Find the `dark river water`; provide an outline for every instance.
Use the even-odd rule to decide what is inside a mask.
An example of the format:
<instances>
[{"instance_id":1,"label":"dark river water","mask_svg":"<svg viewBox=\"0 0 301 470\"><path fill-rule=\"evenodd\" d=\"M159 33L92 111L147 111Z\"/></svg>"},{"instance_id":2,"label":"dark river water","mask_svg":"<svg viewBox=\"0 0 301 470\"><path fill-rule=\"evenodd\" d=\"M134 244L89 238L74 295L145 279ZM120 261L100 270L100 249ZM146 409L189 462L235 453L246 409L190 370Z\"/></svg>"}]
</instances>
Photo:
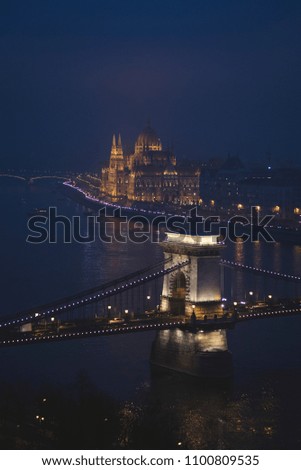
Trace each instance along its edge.
<instances>
[{"instance_id":1,"label":"dark river water","mask_svg":"<svg viewBox=\"0 0 301 470\"><path fill-rule=\"evenodd\" d=\"M262 448L301 449L301 346L300 335L301 317L288 317L241 323L228 333L228 346L233 355L234 372L231 380L220 382L209 382L167 373L158 375L150 370L149 355L155 332L80 340L0 349L0 375L1 379L0 402L0 444L2 448L58 448L81 449L130 448L151 449L172 448L201 449L243 449ZM159 244L103 243L99 240L91 244L63 243L34 245L26 243L28 214L36 208L56 206L59 212L66 215L84 215L86 209L72 199L54 183L36 183L32 185L3 178L0 182L0 215L1 219L0 244L0 274L1 290L0 315L16 312L102 283L146 266L163 257ZM225 249L226 258L293 274L301 274L301 246L281 243L268 244L261 242L254 244L233 244ZM282 297L294 295L294 286L268 284L263 286L263 282L241 274L235 278L235 295L243 298L251 290L260 297L264 287L272 294Z\"/></svg>"}]
</instances>

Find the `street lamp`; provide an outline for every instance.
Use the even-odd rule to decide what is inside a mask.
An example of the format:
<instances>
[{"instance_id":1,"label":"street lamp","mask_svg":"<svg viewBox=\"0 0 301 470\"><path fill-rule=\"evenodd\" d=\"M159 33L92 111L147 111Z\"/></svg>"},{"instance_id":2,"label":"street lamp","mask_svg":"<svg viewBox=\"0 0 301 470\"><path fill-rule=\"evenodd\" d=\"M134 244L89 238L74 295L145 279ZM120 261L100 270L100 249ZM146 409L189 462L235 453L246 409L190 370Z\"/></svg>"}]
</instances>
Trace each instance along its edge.
<instances>
[{"instance_id":1,"label":"street lamp","mask_svg":"<svg viewBox=\"0 0 301 470\"><path fill-rule=\"evenodd\" d=\"M150 300L151 298L151 296L149 295L147 295L147 300Z\"/></svg>"},{"instance_id":2,"label":"street lamp","mask_svg":"<svg viewBox=\"0 0 301 470\"><path fill-rule=\"evenodd\" d=\"M191 321L191 325L194 327L196 326L196 322L195 307L196 307L195 304L192 304L192 310L193 308L192 314L190 320Z\"/></svg>"},{"instance_id":3,"label":"street lamp","mask_svg":"<svg viewBox=\"0 0 301 470\"><path fill-rule=\"evenodd\" d=\"M107 310L108 308L108 313L107 316L109 320L110 315L111 307L112 309L111 305L108 305Z\"/></svg>"}]
</instances>

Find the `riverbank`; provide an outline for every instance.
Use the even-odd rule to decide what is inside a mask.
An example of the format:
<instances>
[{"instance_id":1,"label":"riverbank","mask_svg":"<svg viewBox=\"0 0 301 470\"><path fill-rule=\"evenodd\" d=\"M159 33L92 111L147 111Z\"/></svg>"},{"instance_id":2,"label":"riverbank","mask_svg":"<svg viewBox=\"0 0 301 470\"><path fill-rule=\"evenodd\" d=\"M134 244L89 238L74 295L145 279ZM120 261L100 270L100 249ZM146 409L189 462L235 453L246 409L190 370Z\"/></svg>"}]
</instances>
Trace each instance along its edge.
<instances>
[{"instance_id":1,"label":"riverbank","mask_svg":"<svg viewBox=\"0 0 301 470\"><path fill-rule=\"evenodd\" d=\"M191 208L180 211L151 210L150 208L142 207L131 207L112 203L100 199L90 194L82 188L73 184L72 182L64 182L63 186L68 193L68 197L80 203L89 209L97 211L105 207L109 214L114 214L118 218L118 210L121 216L128 216L139 215L147 217L147 219L153 219L160 216L169 217L177 217L184 222L185 218L189 215L189 211ZM271 225L266 228L276 242L281 242L298 245L301 245L301 229L279 225L276 227ZM219 224L215 224L212 233L217 234L222 227L227 227L228 223L227 218L224 216ZM239 226L238 236L244 232L250 235L251 225ZM212 214L205 214L201 207L197 206L198 212L202 213L204 218L212 216Z\"/></svg>"}]
</instances>

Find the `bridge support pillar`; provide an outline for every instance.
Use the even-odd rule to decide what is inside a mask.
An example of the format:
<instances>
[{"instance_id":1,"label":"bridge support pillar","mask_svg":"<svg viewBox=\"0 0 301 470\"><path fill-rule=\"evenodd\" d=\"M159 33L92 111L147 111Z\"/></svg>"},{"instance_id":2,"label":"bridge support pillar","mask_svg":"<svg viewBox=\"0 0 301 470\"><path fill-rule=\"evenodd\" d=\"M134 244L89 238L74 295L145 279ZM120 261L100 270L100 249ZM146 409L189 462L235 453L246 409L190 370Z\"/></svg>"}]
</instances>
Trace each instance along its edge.
<instances>
[{"instance_id":1,"label":"bridge support pillar","mask_svg":"<svg viewBox=\"0 0 301 470\"><path fill-rule=\"evenodd\" d=\"M172 233L167 235L167 240L161 243L164 252L165 260L165 268L188 260L191 262L177 271L171 272L164 277L160 308L161 312L169 312L178 315L184 315L189 317L194 313L197 319L219 317L223 315L223 309L221 301L222 295L222 279L220 265L220 251L225 246L217 241L217 236L192 236Z\"/></svg>"}]
</instances>

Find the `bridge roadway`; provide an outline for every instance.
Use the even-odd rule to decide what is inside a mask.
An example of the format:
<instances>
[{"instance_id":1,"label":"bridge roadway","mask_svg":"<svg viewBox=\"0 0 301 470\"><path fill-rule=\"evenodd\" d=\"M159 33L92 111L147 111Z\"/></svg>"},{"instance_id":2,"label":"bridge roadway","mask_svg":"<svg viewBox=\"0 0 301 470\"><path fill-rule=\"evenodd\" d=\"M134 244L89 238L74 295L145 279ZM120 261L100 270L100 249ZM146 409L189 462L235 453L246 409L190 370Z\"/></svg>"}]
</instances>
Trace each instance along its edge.
<instances>
[{"instance_id":1,"label":"bridge roadway","mask_svg":"<svg viewBox=\"0 0 301 470\"><path fill-rule=\"evenodd\" d=\"M158 319L157 317L154 321L139 323L140 322L125 323L118 325L109 325L100 327L96 325L92 326L89 328L72 331L65 331L63 330L56 333L52 332L47 332L41 335L19 333L10 338L0 340L0 347L15 346L29 344L39 344L44 342L80 339L96 336L104 336L129 333L136 333L154 330L171 329L184 326L186 323L183 318L173 317Z\"/></svg>"},{"instance_id":2,"label":"bridge roadway","mask_svg":"<svg viewBox=\"0 0 301 470\"><path fill-rule=\"evenodd\" d=\"M274 307L249 308L247 312L238 312L237 317L237 321L254 320L274 317L285 316L296 315L301 313L301 304L295 305L290 304L290 306L280 305Z\"/></svg>"},{"instance_id":3,"label":"bridge roadway","mask_svg":"<svg viewBox=\"0 0 301 470\"><path fill-rule=\"evenodd\" d=\"M96 322L84 327L80 326L62 329L58 328L55 333L52 329L54 324L47 324L45 332L35 331L28 333L12 332L10 336L5 336L0 339L0 347L14 346L30 344L40 344L46 342L61 341L88 338L89 337L114 335L118 334L141 333L146 331L181 328L194 332L198 331L202 332L216 330L226 329L235 327L235 323L250 320L254 320L296 315L301 315L301 303L293 305L291 301L289 306L281 305L265 307L248 306L247 311L233 311L229 316L225 316L218 318L199 320L192 324L189 318L183 316L161 315L157 315L152 318L132 320L117 324L109 324L103 325Z\"/></svg>"},{"instance_id":4,"label":"bridge roadway","mask_svg":"<svg viewBox=\"0 0 301 470\"><path fill-rule=\"evenodd\" d=\"M47 318L54 315L60 315L80 307L104 300L128 290L132 289L170 273L190 263L190 259L180 263L178 263L170 267L161 269L150 274L141 277L141 275L162 263L162 261L153 265L124 277L103 285L57 301L54 303L44 306L35 308L23 313L4 318L0 324L0 328L19 325L43 318ZM137 276L137 279L131 281L129 280ZM118 284L122 284L114 288L113 286Z\"/></svg>"}]
</instances>

